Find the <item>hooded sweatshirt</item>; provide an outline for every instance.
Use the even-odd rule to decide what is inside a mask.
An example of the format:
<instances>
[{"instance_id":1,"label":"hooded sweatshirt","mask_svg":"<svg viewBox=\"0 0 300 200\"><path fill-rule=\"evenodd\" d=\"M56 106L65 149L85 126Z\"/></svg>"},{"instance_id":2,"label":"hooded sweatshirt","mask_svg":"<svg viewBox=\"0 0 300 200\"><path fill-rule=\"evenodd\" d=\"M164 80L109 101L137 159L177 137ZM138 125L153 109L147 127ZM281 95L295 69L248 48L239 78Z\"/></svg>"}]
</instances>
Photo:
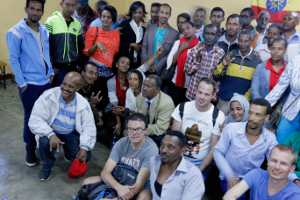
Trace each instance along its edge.
<instances>
[{"instance_id":1,"label":"hooded sweatshirt","mask_svg":"<svg viewBox=\"0 0 300 200\"><path fill-rule=\"evenodd\" d=\"M77 62L78 65L82 65L84 62L84 56L82 52L83 46L83 41L82 28L80 23L72 17L70 18L72 19L70 25L68 26L66 21L62 15L61 12L57 11L50 17L46 20L45 25L50 35L49 39L50 47L50 54L51 60L53 64L64 64L68 63L68 64L72 63Z\"/></svg>"}]
</instances>

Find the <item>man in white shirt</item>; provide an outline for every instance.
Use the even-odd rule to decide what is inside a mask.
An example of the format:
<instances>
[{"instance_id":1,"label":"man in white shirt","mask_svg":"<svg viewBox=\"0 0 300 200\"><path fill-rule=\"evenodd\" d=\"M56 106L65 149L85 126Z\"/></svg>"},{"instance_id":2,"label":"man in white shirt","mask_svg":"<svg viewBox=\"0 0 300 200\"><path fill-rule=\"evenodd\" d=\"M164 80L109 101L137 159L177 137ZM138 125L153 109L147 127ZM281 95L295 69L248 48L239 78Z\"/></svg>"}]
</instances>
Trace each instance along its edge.
<instances>
[{"instance_id":1,"label":"man in white shirt","mask_svg":"<svg viewBox=\"0 0 300 200\"><path fill-rule=\"evenodd\" d=\"M204 26L205 27L203 23L205 21L206 17L206 13L205 9L201 8L200 8L195 11L194 19L194 23L195 27L194 25L195 34L199 41L205 41L203 40L202 39L202 34L204 30Z\"/></svg>"},{"instance_id":2,"label":"man in white shirt","mask_svg":"<svg viewBox=\"0 0 300 200\"><path fill-rule=\"evenodd\" d=\"M203 175L205 181L209 172L210 165L213 160L213 149L220 137L221 133L219 125L223 123L225 118L224 113L215 108L210 102L216 94L216 82L210 78L204 77L200 81L197 87L196 92L196 101L186 102L183 108L179 106L184 104L178 105L172 115L174 119L173 122L172 130L180 131L185 134L189 144L187 147L187 150L185 154L187 160L198 166L201 171ZM194 140L190 139L194 137Z\"/></svg>"},{"instance_id":3,"label":"man in white shirt","mask_svg":"<svg viewBox=\"0 0 300 200\"><path fill-rule=\"evenodd\" d=\"M168 131L162 140L160 146L160 155L153 156L150 160L150 168L151 172L150 179L151 188L153 196L152 200L190 200L201 200L203 196L205 189L202 174L195 165L186 160L183 156L185 152L185 146L186 142L185 137L181 132L177 131Z\"/></svg>"}]
</instances>

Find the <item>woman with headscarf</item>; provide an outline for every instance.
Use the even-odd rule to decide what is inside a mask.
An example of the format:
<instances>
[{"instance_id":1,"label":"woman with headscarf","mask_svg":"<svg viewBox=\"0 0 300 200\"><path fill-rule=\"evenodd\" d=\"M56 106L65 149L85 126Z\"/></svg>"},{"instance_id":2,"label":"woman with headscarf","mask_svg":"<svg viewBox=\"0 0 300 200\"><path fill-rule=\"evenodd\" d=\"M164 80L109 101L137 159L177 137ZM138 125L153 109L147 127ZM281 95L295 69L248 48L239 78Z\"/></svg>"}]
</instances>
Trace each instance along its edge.
<instances>
[{"instance_id":1,"label":"woman with headscarf","mask_svg":"<svg viewBox=\"0 0 300 200\"><path fill-rule=\"evenodd\" d=\"M224 122L222 125L218 125L220 126L220 130L222 131L226 125L230 123L245 122L248 120L248 114L250 105L249 102L245 96L235 93L234 94L230 101L229 102L230 112L228 116L227 115Z\"/></svg>"}]
</instances>

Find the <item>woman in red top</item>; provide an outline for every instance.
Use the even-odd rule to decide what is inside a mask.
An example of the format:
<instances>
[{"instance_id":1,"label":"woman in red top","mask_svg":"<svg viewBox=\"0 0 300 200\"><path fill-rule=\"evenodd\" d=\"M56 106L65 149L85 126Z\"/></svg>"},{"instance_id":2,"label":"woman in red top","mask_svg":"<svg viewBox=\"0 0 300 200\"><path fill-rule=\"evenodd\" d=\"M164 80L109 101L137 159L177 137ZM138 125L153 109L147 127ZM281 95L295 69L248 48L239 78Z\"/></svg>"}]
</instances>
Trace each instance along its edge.
<instances>
[{"instance_id":1,"label":"woman in red top","mask_svg":"<svg viewBox=\"0 0 300 200\"><path fill-rule=\"evenodd\" d=\"M93 27L89 28L86 34L85 39L85 47L83 52L86 56L90 56L89 61L95 63L98 67L98 77L109 77L113 75L112 66L113 61L115 54L119 51L120 38L119 33L115 31L110 28L111 24L115 22L117 17L117 13L116 9L112 6L108 5L102 10L100 14L100 18L102 22L102 27Z\"/></svg>"}]
</instances>

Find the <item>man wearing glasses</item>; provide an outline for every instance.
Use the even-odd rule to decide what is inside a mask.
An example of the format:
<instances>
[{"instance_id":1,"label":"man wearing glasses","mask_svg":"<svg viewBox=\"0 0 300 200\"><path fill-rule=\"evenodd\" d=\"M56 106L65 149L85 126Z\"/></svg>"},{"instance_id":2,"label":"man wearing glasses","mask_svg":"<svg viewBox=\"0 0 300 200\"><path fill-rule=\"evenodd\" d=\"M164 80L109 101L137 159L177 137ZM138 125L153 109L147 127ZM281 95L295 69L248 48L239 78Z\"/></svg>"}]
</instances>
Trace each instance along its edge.
<instances>
[{"instance_id":1,"label":"man wearing glasses","mask_svg":"<svg viewBox=\"0 0 300 200\"><path fill-rule=\"evenodd\" d=\"M117 191L119 197L124 200L128 200L137 195L137 199L151 199L151 191L150 184L148 180L150 175L149 162L151 157L158 155L158 149L156 144L146 135L148 130L147 128L148 124L148 120L146 115L139 113L132 113L128 118L128 122L126 130L128 134L128 137L123 138L118 141L114 146L111 153L109 158L106 163L101 173L101 177L99 176L90 177L84 180L83 185L99 182L102 179L106 185L110 186ZM120 164L125 165L133 168L139 172L137 178L136 183L132 186L124 186L120 184L116 181L112 175L112 172L116 165Z\"/></svg>"},{"instance_id":2,"label":"man wearing glasses","mask_svg":"<svg viewBox=\"0 0 300 200\"><path fill-rule=\"evenodd\" d=\"M83 52L83 36L81 24L75 19L72 16L78 4L77 0L62 0L60 4L62 8L62 12L57 11L50 17L46 20L45 25L49 33L50 55L53 68L55 75L52 85L54 87L61 85L65 75L71 71L77 71L78 66L82 67L85 59Z\"/></svg>"}]
</instances>

